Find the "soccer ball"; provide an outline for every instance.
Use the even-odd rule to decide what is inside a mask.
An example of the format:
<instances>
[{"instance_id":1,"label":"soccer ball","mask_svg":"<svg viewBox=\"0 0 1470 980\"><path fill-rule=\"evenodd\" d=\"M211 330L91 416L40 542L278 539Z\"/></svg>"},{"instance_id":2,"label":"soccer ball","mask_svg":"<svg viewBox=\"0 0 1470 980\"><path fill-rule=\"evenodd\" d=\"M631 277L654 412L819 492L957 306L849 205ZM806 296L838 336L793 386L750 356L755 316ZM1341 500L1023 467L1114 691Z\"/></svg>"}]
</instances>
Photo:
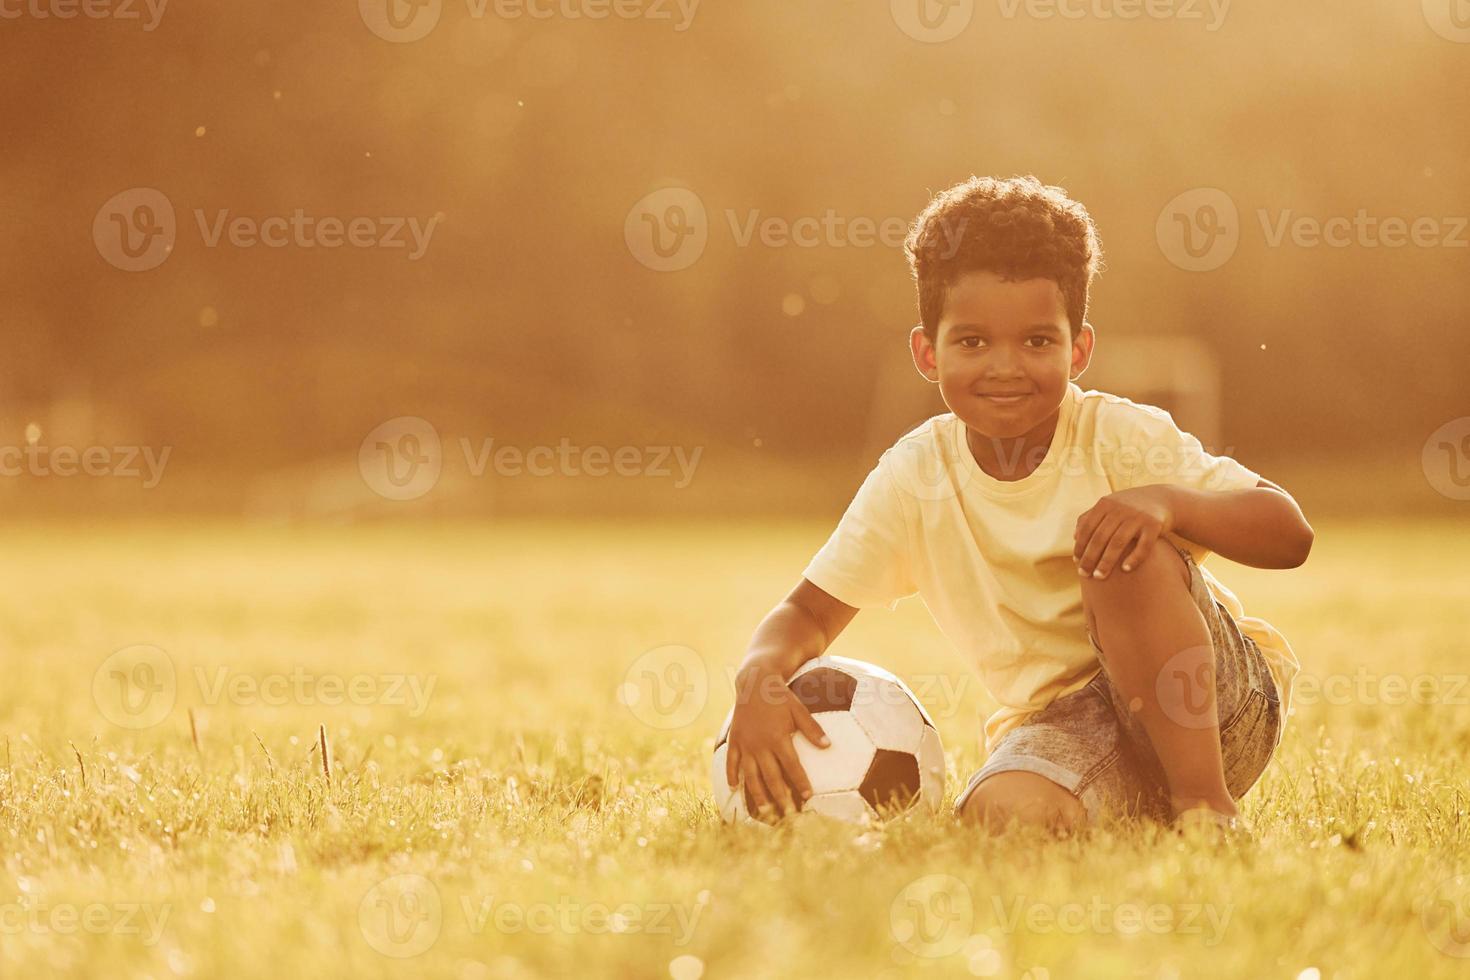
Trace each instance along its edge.
<instances>
[{"instance_id":1,"label":"soccer ball","mask_svg":"<svg viewBox=\"0 0 1470 980\"><path fill-rule=\"evenodd\" d=\"M937 811L943 799L944 759L939 733L921 703L897 676L868 662L830 655L809 660L790 679L788 686L830 738L830 747L820 750L799 733L792 736L798 758L810 781L813 793L801 810L860 823L920 808ZM755 821L754 807L741 785L736 791L728 787L725 770L732 711L717 738L712 764L714 798L725 822Z\"/></svg>"}]
</instances>

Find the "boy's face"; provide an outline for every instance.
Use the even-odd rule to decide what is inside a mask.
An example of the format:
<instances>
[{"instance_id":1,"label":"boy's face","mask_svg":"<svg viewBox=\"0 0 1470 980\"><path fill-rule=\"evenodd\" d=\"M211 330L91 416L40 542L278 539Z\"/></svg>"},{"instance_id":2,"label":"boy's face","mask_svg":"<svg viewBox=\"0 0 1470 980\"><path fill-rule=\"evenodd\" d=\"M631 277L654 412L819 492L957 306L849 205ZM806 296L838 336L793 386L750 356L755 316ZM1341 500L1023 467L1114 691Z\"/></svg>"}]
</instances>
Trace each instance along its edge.
<instances>
[{"instance_id":1,"label":"boy's face","mask_svg":"<svg viewBox=\"0 0 1470 980\"><path fill-rule=\"evenodd\" d=\"M944 403L973 431L993 438L1013 438L1025 435L1047 423L1060 406L1069 381L1083 373L1090 359L1094 332L1086 323L1073 341L1070 334L1065 306L1059 287L1050 278L1009 281L990 271L967 272L949 289L935 339L932 344L919 326L910 335L915 365L928 380L938 383Z\"/></svg>"}]
</instances>

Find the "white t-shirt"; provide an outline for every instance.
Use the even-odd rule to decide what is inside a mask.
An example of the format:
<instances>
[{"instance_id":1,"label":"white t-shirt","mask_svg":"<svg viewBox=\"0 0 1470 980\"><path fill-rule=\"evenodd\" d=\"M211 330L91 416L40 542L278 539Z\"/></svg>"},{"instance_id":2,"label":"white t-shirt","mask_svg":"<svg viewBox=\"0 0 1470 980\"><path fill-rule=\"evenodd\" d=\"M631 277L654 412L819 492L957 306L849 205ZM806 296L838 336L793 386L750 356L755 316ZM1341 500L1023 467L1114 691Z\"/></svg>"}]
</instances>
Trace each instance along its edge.
<instances>
[{"instance_id":1,"label":"white t-shirt","mask_svg":"<svg viewBox=\"0 0 1470 980\"><path fill-rule=\"evenodd\" d=\"M1069 382L1051 445L1039 466L1019 481L1001 481L981 470L968 448L965 425L952 412L931 418L885 451L858 491L833 533L803 572L805 578L840 601L857 608L893 608L901 598L918 592L943 633L973 662L999 708L985 723L986 744L992 748L1002 735L1056 698L1084 687L1101 667L1087 636L1079 579L1072 556L1077 518L1109 492L1165 482L1209 491L1255 488L1260 476L1234 459L1208 453L1163 410ZM1265 621L1245 616L1238 598L1201 566L1207 587L1266 656L1286 708L1298 663L1285 638ZM1171 533L1167 537L1202 562L1211 552Z\"/></svg>"}]
</instances>

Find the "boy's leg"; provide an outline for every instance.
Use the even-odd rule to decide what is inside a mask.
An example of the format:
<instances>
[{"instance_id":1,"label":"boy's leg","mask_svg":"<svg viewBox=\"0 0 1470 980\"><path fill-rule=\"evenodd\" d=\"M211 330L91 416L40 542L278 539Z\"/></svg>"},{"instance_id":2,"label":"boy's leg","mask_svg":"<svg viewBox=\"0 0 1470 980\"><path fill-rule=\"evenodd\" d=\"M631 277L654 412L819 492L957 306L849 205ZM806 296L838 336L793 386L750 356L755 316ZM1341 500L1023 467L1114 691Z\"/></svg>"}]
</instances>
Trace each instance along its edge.
<instances>
[{"instance_id":1,"label":"boy's leg","mask_svg":"<svg viewBox=\"0 0 1470 980\"><path fill-rule=\"evenodd\" d=\"M991 830L1001 830L1014 821L1021 824L1047 826L1064 830L1078 828L1088 821L1082 804L1075 795L1049 779L1034 772L1013 770L996 773L982 780L967 798L960 812L962 818L982 825Z\"/></svg>"},{"instance_id":2,"label":"boy's leg","mask_svg":"<svg viewBox=\"0 0 1470 980\"><path fill-rule=\"evenodd\" d=\"M1120 726L1115 694L1101 671L1084 688L1057 699L1004 736L955 799L955 815L962 819L999 830L1012 821L1066 828L1095 823L1106 816L1141 815L1167 819L1167 802L1155 762L1148 770L1136 756L1131 742Z\"/></svg>"},{"instance_id":3,"label":"boy's leg","mask_svg":"<svg viewBox=\"0 0 1470 980\"><path fill-rule=\"evenodd\" d=\"M1159 539L1147 559L1127 573L1115 568L1106 579L1082 579L1082 598L1088 624L1108 679L1145 733L1163 770L1174 812L1201 806L1232 816L1237 812L1224 775L1214 675L1215 661L1210 630L1191 592L1191 571L1181 553L1165 539Z\"/></svg>"}]
</instances>

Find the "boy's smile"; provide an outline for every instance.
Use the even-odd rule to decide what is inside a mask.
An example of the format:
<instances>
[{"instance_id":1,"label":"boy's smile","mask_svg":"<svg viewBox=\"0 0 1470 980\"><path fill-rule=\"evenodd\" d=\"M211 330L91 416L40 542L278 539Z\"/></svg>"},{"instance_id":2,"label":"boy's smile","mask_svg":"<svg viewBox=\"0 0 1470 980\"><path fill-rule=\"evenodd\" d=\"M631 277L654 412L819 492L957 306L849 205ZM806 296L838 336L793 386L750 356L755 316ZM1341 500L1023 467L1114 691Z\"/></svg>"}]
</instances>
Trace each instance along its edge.
<instances>
[{"instance_id":1,"label":"boy's smile","mask_svg":"<svg viewBox=\"0 0 1470 980\"><path fill-rule=\"evenodd\" d=\"M1080 375L1090 361L1094 331L1085 323L1073 339L1060 289L1052 279L1008 280L989 270L964 274L947 292L944 311L932 343L919 326L910 335L915 364L926 378L939 384L943 401L967 427L969 447L983 470L1000 480L1021 480L1039 464L1052 440L1059 409L1070 380Z\"/></svg>"}]
</instances>

